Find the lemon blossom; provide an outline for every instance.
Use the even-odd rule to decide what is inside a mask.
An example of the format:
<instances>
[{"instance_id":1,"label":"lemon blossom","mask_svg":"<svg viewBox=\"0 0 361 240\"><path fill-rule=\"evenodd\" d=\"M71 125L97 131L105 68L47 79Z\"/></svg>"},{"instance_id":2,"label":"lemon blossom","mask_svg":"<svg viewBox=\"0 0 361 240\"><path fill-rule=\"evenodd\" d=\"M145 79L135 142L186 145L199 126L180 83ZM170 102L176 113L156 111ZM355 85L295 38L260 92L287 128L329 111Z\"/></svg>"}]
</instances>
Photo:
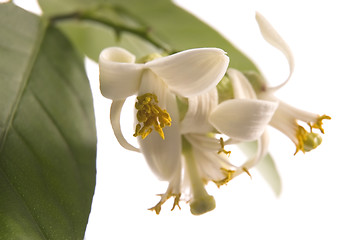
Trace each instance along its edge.
<instances>
[{"instance_id":1,"label":"lemon blossom","mask_svg":"<svg viewBox=\"0 0 361 240\"><path fill-rule=\"evenodd\" d=\"M161 210L162 204L173 196L174 200L172 211L182 200L189 202L191 211L195 216L215 209L215 199L207 193L204 185L211 181L215 183L218 187L228 182L236 176L244 172L250 175L248 170L254 166L264 157L268 150L268 136L266 128L269 124L286 134L296 145L296 151L309 151L317 147L321 142L321 137L312 130L319 129L323 134L322 120L331 118L325 115L312 114L292 107L276 98L273 93L288 82L293 72L294 63L292 54L288 46L263 16L257 13L256 18L262 34L266 41L283 52L289 63L290 74L280 86L270 87L258 72L242 72L235 69L227 69L229 61L223 50L215 48L207 48L191 49L165 57L155 54L137 62L134 55L121 48L109 48L102 51L99 59L101 92L106 97L113 100L110 113L111 124L118 142L126 149L142 153L151 169L159 179L168 182L168 187L158 203L150 209L158 214ZM124 138L120 125L120 117L125 100L132 95L137 96L134 108L135 112L134 135L138 140L139 148L132 145ZM230 151L226 150L227 145L256 140L258 144L258 151L241 166L236 166L229 161ZM226 95L218 95L216 86L225 74L231 85L225 88ZM309 125L310 132L300 125L300 120Z\"/></svg>"},{"instance_id":2,"label":"lemon blossom","mask_svg":"<svg viewBox=\"0 0 361 240\"><path fill-rule=\"evenodd\" d=\"M175 96L186 97L193 97L208 91L216 86L225 74L229 61L223 50L215 48L203 48L186 50L166 57L157 56L144 63L136 63L134 55L122 48L112 47L102 51L99 58L100 80L100 88L103 95L108 98L113 100L110 116L113 129L119 143L126 149L142 153L151 169L161 180L170 181L178 180L181 174L182 154L182 142L179 123L179 113ZM127 142L122 133L120 125L120 117L123 105L126 99L133 95L137 95L137 100L135 104L136 120L134 134L139 143L139 149Z\"/></svg>"},{"instance_id":3,"label":"lemon blossom","mask_svg":"<svg viewBox=\"0 0 361 240\"><path fill-rule=\"evenodd\" d=\"M256 18L262 35L267 42L281 51L285 56L289 64L289 74L285 81L279 85L272 87L268 85L260 74L253 72L245 74L253 85L259 99L276 102L279 104L277 109L270 122L270 125L276 128L290 138L294 143L296 147L296 153L301 150L303 152L309 151L314 149L321 144L322 139L320 135L314 132L313 129L318 129L322 133L324 133L322 122L325 119L332 119L326 115L320 115L304 111L291 106L275 97L274 92L281 88L288 82L292 75L294 68L294 61L293 56L288 46L282 38L265 18L261 14L257 13ZM300 123L302 122L309 126L311 130L307 131Z\"/></svg>"},{"instance_id":4,"label":"lemon blossom","mask_svg":"<svg viewBox=\"0 0 361 240\"><path fill-rule=\"evenodd\" d=\"M217 89L213 88L209 92L188 98L188 110L181 124L182 142L182 163L179 167L177 178L173 178L169 183L167 191L162 195L159 203L151 209L159 213L162 205L166 200L173 196L175 198L173 208L178 205L181 199L190 203L191 212L196 215L202 214L215 209L215 201L213 197L206 192L205 184L210 181L214 182L218 187L230 181L235 176L243 172L249 173L247 167L252 167L249 161L244 165L240 167L233 165L228 159L230 152L225 149L226 144L222 137L216 137L220 134L228 138L227 142L253 141L260 138L265 128L268 124L277 106L277 103L251 98L245 92L250 89L245 89L244 97L239 96L236 100L228 100L218 105L218 98ZM239 94L242 90L241 88L237 88ZM248 82L248 87L253 91Z\"/></svg>"},{"instance_id":5,"label":"lemon blossom","mask_svg":"<svg viewBox=\"0 0 361 240\"><path fill-rule=\"evenodd\" d=\"M224 152L218 153L220 148L220 143L219 139L209 135L214 129L208 121L210 110L215 108L218 103L218 97L216 87L208 92L197 96L187 98L188 110L181 124L182 142L182 164L179 166L177 178L173 178L169 183L168 189L161 197L161 199L157 205L151 209L159 213L164 202L171 197L174 197L174 202L172 210L177 206L180 200L190 203L190 209L192 214L199 215L215 209L215 201L213 197L206 192L205 185L208 181L220 182L225 178L224 174L227 169L235 169L236 167L229 163L228 158Z\"/></svg>"}]
</instances>

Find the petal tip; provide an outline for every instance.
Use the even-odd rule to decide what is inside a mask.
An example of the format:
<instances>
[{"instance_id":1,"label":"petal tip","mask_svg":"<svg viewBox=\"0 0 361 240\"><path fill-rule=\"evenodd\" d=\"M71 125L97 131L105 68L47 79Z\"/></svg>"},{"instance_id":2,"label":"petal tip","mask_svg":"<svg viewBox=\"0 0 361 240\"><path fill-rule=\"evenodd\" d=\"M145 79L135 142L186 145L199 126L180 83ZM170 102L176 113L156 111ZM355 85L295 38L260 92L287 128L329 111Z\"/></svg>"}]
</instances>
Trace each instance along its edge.
<instances>
[{"instance_id":1,"label":"petal tip","mask_svg":"<svg viewBox=\"0 0 361 240\"><path fill-rule=\"evenodd\" d=\"M130 63L134 63L136 58L135 55L134 55L125 49L118 47L109 47L102 50L99 56L99 62L109 61L112 62Z\"/></svg>"}]
</instances>

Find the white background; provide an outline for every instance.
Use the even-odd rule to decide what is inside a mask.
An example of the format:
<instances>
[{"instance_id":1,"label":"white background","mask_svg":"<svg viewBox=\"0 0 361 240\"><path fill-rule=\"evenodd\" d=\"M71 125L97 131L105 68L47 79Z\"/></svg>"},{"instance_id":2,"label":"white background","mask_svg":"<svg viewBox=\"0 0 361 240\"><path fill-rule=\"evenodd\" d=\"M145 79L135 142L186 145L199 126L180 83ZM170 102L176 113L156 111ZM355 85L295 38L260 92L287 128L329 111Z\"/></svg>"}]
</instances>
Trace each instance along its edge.
<instances>
[{"instance_id":1,"label":"white background","mask_svg":"<svg viewBox=\"0 0 361 240\"><path fill-rule=\"evenodd\" d=\"M209 186L209 192L216 198L217 206L214 211L201 216L194 216L190 214L188 205L181 203L182 210L170 212L171 202L165 204L160 215L147 210L158 202L159 198L154 194L163 193L166 189L166 183L159 182L150 171L141 155L123 150L116 141L111 129L108 117L110 101L101 96L98 89L97 65L89 63L88 68L94 99L98 135L97 184L92 209L86 234L86 240L111 239L250 239L361 239L361 190L360 123L361 114L359 107L361 100L359 88L361 56L361 8L356 0L306 0L302 1L282 0L180 0L176 2L213 26L255 61L270 82L276 84L285 79L288 73L287 63L283 56L264 41L259 33L254 17L255 10L261 12L280 33L292 49L296 63L296 69L290 82L276 94L279 98L297 107L310 111L331 116L333 120L324 122L325 133L323 142L319 148L309 153L293 155L295 147L285 136L270 128L271 138L270 150L275 159L282 178L283 188L282 195L278 199L257 172L251 170L253 180L246 176L240 176L219 189L213 186ZM23 5L27 4L37 12L31 0L17 1Z\"/></svg>"}]
</instances>

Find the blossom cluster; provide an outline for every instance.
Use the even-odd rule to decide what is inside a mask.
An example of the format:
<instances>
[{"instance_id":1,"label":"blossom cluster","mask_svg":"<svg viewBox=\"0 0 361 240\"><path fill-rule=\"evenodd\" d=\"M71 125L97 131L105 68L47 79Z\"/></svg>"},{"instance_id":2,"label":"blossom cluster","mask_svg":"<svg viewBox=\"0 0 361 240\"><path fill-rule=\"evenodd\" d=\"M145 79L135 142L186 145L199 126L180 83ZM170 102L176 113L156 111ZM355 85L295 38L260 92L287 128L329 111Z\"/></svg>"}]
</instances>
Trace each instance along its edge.
<instances>
[{"instance_id":1,"label":"blossom cluster","mask_svg":"<svg viewBox=\"0 0 361 240\"><path fill-rule=\"evenodd\" d=\"M331 118L325 115L319 115L303 111L288 105L275 97L274 92L286 84L292 75L294 65L293 58L288 46L263 16L257 13L256 19L264 39L283 53L289 62L290 70L288 78L280 86L270 87L258 72L243 72L228 67L229 59L223 50L216 48L200 48L187 50L166 56L155 54L147 57L145 61L137 60L133 54L122 48L114 47L105 49L101 52L99 60L100 74L100 90L105 97L113 100L110 113L111 123L116 137L123 148L143 154L150 168L159 179L169 183L168 187L158 203L150 209L159 214L162 204L170 198L174 198L173 210L181 200L189 202L192 214L198 215L213 210L215 206L215 199L204 189L207 183L212 182L219 186L223 185L242 173L250 174L249 170L262 160L268 151L268 137L266 129L269 125L281 131L293 141L297 151L306 152L316 148L321 142L321 136L313 131L317 129L323 134L322 120ZM125 100L136 94L135 110L134 137L138 138L139 148L130 144L123 135L120 124L120 117ZM229 161L230 152L225 149L228 145L257 140L258 148L254 156L239 167ZM307 130L299 122L307 124L311 129ZM227 88L216 87L226 82Z\"/></svg>"}]
</instances>

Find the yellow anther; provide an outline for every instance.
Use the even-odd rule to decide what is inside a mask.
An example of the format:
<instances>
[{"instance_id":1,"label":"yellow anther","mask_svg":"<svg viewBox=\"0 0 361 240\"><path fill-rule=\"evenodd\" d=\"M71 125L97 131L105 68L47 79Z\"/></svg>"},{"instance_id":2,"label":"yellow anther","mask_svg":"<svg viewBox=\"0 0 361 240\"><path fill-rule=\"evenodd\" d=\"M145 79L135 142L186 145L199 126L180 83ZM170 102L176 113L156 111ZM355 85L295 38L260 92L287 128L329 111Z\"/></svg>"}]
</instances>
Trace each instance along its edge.
<instances>
[{"instance_id":1,"label":"yellow anther","mask_svg":"<svg viewBox=\"0 0 361 240\"><path fill-rule=\"evenodd\" d=\"M300 150L305 153L306 152L310 151L316 148L321 144L322 140L321 136L319 134L311 132L307 132L302 126L298 126L297 132L296 135L298 142L296 145L296 152L293 154L295 154Z\"/></svg>"},{"instance_id":2,"label":"yellow anther","mask_svg":"<svg viewBox=\"0 0 361 240\"><path fill-rule=\"evenodd\" d=\"M177 205L180 211L181 210L181 206L180 208L179 203L181 194L174 194L174 201L173 206L171 210L172 212L174 210Z\"/></svg>"},{"instance_id":3,"label":"yellow anther","mask_svg":"<svg viewBox=\"0 0 361 240\"><path fill-rule=\"evenodd\" d=\"M226 168L221 168L222 171L225 176L225 178L220 180L212 180L217 186L218 188L223 185L228 183L231 179L232 181L235 172L234 170L224 169Z\"/></svg>"},{"instance_id":4,"label":"yellow anther","mask_svg":"<svg viewBox=\"0 0 361 240\"><path fill-rule=\"evenodd\" d=\"M312 124L309 124L311 128L311 132L312 130L312 128L318 129L322 132L320 133L324 133L324 129L322 127L322 123L323 125L322 121L326 119L326 120L330 120L332 118L326 115L323 115L319 117L316 122L311 125Z\"/></svg>"},{"instance_id":5,"label":"yellow anther","mask_svg":"<svg viewBox=\"0 0 361 240\"><path fill-rule=\"evenodd\" d=\"M155 211L157 215L159 214L161 210L161 206L171 197L174 197L174 201L173 206L171 210L172 211L174 210L177 205L179 209L181 209L179 205L179 203L181 195L180 193L178 194L174 194L166 193L164 194L160 194L161 198L161 200L153 207L148 209L148 210Z\"/></svg>"},{"instance_id":6,"label":"yellow anther","mask_svg":"<svg viewBox=\"0 0 361 240\"><path fill-rule=\"evenodd\" d=\"M158 216L161 210L161 207L163 203L160 202L153 207L148 209L148 210L153 211L155 211Z\"/></svg>"},{"instance_id":7,"label":"yellow anther","mask_svg":"<svg viewBox=\"0 0 361 240\"><path fill-rule=\"evenodd\" d=\"M246 172L248 176L252 179L252 177L249 171L246 167L244 167L242 168L244 172Z\"/></svg>"},{"instance_id":8,"label":"yellow anther","mask_svg":"<svg viewBox=\"0 0 361 240\"><path fill-rule=\"evenodd\" d=\"M137 101L135 104L135 108L138 110L137 115L137 119L139 123L136 126L135 133L132 135L135 137L140 136L144 139L151 133L153 129L158 132L158 133L164 140L164 133L162 128L166 126L171 126L171 117L165 109L161 109L157 104L158 100L157 96L151 93L147 93L137 97ZM140 124L143 123L143 126Z\"/></svg>"},{"instance_id":9,"label":"yellow anther","mask_svg":"<svg viewBox=\"0 0 361 240\"><path fill-rule=\"evenodd\" d=\"M218 152L218 154L222 153L223 152L224 153L229 157L231 153L231 151L227 151L223 148L225 147L223 138L221 136L220 141L221 148Z\"/></svg>"}]
</instances>

